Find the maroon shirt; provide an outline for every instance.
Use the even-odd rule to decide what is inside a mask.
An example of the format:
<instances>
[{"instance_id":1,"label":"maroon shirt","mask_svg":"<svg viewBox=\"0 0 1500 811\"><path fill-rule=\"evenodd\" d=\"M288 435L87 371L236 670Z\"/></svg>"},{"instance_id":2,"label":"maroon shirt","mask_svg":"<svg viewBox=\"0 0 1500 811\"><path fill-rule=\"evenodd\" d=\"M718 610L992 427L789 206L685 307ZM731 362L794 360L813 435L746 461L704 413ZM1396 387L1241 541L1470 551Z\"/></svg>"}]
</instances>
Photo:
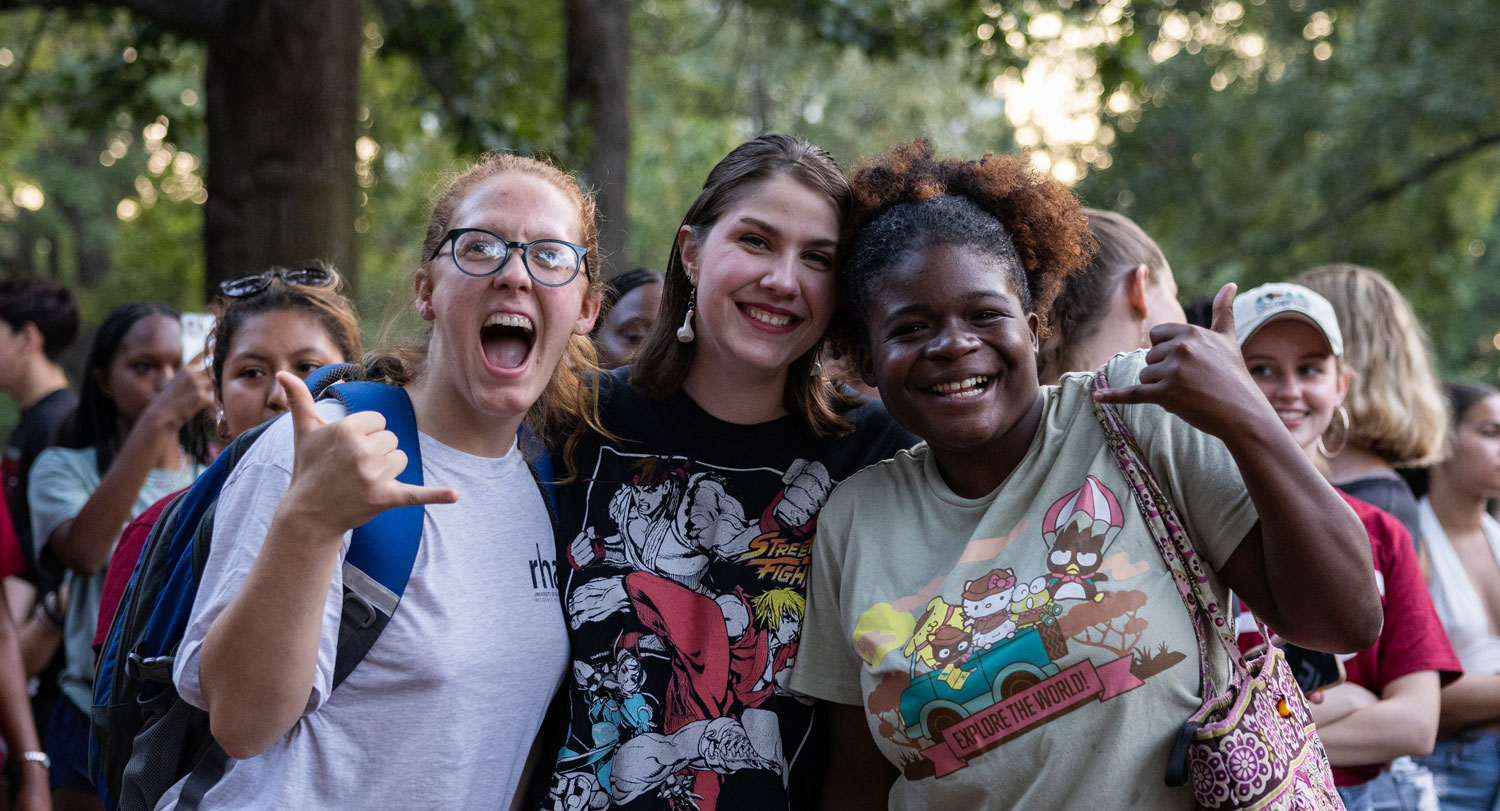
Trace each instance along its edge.
<instances>
[{"instance_id":1,"label":"maroon shirt","mask_svg":"<svg viewBox=\"0 0 1500 811\"><path fill-rule=\"evenodd\" d=\"M1370 539L1373 561L1384 614L1380 637L1374 646L1345 659L1346 681L1364 687L1379 696L1389 683L1411 673L1430 670L1438 672L1441 684L1446 685L1462 674L1460 663L1437 616L1408 531L1398 519L1381 509L1340 492L1362 522ZM1359 785L1376 777L1388 764L1333 767L1334 782L1339 786ZM1259 632L1249 631L1238 636L1241 649L1248 649L1261 643Z\"/></svg>"},{"instance_id":2,"label":"maroon shirt","mask_svg":"<svg viewBox=\"0 0 1500 811\"><path fill-rule=\"evenodd\" d=\"M118 540L109 562L101 595L100 610L93 646L96 653L101 649L147 539L156 521L169 503L183 491L179 490L161 499L129 523Z\"/></svg>"}]
</instances>

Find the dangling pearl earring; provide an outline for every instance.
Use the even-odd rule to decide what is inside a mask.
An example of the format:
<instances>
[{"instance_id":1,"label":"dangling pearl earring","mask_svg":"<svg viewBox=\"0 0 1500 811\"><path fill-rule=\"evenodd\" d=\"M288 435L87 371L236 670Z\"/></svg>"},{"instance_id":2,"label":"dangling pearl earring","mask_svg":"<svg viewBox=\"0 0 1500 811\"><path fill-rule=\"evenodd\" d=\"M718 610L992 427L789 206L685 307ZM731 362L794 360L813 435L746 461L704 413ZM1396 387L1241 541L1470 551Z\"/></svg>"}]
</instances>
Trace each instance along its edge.
<instances>
[{"instance_id":1,"label":"dangling pearl earring","mask_svg":"<svg viewBox=\"0 0 1500 811\"><path fill-rule=\"evenodd\" d=\"M693 288L690 297L687 311L682 326L677 330L676 335L678 341L682 343L692 343L695 339L695 333L692 324L692 320L694 315L696 302L696 288Z\"/></svg>"}]
</instances>

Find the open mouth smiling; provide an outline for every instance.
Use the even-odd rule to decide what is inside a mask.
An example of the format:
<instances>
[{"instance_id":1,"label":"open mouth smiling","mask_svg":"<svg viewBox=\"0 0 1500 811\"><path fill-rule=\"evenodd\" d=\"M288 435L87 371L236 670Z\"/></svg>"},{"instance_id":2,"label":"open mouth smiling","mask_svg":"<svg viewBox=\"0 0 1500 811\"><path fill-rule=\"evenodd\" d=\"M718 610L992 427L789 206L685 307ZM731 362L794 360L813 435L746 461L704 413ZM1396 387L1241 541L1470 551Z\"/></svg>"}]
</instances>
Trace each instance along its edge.
<instances>
[{"instance_id":1,"label":"open mouth smiling","mask_svg":"<svg viewBox=\"0 0 1500 811\"><path fill-rule=\"evenodd\" d=\"M992 376L975 375L956 381L936 384L925 388L927 392L946 399L963 399L977 396L986 391L993 380Z\"/></svg>"},{"instance_id":2,"label":"open mouth smiling","mask_svg":"<svg viewBox=\"0 0 1500 811\"><path fill-rule=\"evenodd\" d=\"M480 330L481 347L486 361L495 368L514 371L524 365L534 344L535 328L531 319L524 315L513 313L494 313L487 318Z\"/></svg>"},{"instance_id":3,"label":"open mouth smiling","mask_svg":"<svg viewBox=\"0 0 1500 811\"><path fill-rule=\"evenodd\" d=\"M737 308L750 319L757 322L773 328L785 329L801 323L803 319L786 312L775 312L753 304L739 303Z\"/></svg>"}]
</instances>

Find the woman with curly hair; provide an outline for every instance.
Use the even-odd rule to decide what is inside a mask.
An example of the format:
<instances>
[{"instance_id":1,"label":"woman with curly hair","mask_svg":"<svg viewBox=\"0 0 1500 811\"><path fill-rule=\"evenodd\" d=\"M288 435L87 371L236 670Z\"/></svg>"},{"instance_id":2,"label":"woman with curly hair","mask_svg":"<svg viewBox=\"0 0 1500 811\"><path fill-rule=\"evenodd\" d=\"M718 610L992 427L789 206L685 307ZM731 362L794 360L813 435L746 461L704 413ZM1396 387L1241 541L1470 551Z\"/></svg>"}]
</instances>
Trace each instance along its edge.
<instances>
[{"instance_id":1,"label":"woman with curly hair","mask_svg":"<svg viewBox=\"0 0 1500 811\"><path fill-rule=\"evenodd\" d=\"M810 575L808 617L792 689L831 701L831 733L846 744L834 752L823 788L824 808L985 808L1195 808L1193 790L1167 787L1162 779L1173 737L1201 703L1197 643L1189 615L1095 417L1095 398L1117 409L1211 569L1206 580L1220 599L1233 587L1285 638L1332 651L1368 648L1378 631L1380 607L1372 578L1369 547L1356 517L1301 453L1243 368L1230 315L1232 285L1219 293L1213 330L1172 323L1151 330L1152 349L1115 357L1107 366L1107 388L1091 394L1089 375L1065 375L1056 388L1037 384L1036 352L1043 319L1066 274L1086 262L1091 244L1071 193L1010 157L938 161L920 140L855 171L856 227L842 300L858 365L897 421L927 442L846 479L822 511ZM1221 684L1229 664L1213 649L1208 671Z\"/></svg>"}]
</instances>

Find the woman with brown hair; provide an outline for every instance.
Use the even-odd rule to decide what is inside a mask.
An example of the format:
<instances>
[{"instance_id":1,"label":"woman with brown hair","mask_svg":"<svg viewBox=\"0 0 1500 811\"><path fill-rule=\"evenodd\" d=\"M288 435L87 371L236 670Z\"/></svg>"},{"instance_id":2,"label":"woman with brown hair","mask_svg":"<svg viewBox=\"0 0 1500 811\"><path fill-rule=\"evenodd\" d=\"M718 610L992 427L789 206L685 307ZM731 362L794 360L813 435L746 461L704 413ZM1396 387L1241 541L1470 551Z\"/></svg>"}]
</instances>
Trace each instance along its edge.
<instances>
[{"instance_id":1,"label":"woman with brown hair","mask_svg":"<svg viewBox=\"0 0 1500 811\"><path fill-rule=\"evenodd\" d=\"M1435 774L1442 809L1492 809L1500 804L1500 633L1500 533L1500 525L1486 510L1487 502L1500 496L1500 391L1481 383L1451 383L1444 386L1451 428L1444 459L1429 468L1428 492L1420 500L1419 514L1430 562L1430 588L1440 619L1464 667L1465 676L1441 691L1440 734L1432 755L1421 761Z\"/></svg>"},{"instance_id":2,"label":"woman with brown hair","mask_svg":"<svg viewBox=\"0 0 1500 811\"><path fill-rule=\"evenodd\" d=\"M846 180L826 152L792 135L767 135L738 146L713 169L678 231L666 271L661 314L631 366L601 378L601 430L583 431L560 448L561 468L577 476L558 490L560 558L571 564L559 577L571 630L574 663L566 686L570 715L552 782L553 797L593 809L629 803L634 807L720 809L785 808L793 797L814 796L808 763L813 707L783 686L798 650L806 574L818 513L836 481L912 442L877 406L840 392L816 366L830 321L850 199Z\"/></svg>"}]
</instances>

